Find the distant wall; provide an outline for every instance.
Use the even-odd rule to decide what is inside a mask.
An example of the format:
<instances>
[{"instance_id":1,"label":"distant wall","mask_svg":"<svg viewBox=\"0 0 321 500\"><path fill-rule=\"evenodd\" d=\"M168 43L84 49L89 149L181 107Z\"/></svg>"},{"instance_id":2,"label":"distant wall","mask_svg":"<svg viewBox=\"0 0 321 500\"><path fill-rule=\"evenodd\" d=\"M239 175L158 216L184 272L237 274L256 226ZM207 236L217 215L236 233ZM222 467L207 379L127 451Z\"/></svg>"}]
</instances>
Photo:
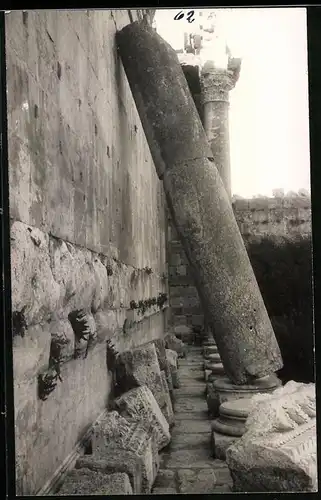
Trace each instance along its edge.
<instances>
[{"instance_id":1,"label":"distant wall","mask_svg":"<svg viewBox=\"0 0 321 500\"><path fill-rule=\"evenodd\" d=\"M164 336L166 308L154 306L141 315L130 309L130 302L153 298L166 291L166 224L162 184L158 179L149 149L115 43L115 32L131 21L142 17L144 11L125 10L54 11L12 11L6 15L6 42L7 62L11 239L14 372L17 475L17 494L30 496L40 490L72 452L88 427L106 407L110 390L110 376L106 362L106 339L113 337L116 347L121 350ZM66 339L64 363L60 366L62 379L45 402L38 398L37 376L48 367L53 338ZM78 358L74 359L77 342L68 314L83 309L97 333L96 343Z\"/></svg>"},{"instance_id":2,"label":"distant wall","mask_svg":"<svg viewBox=\"0 0 321 500\"><path fill-rule=\"evenodd\" d=\"M240 230L244 238L250 236L252 237L268 235L273 236L281 235L290 237L295 234L307 235L311 235L311 204L310 199L301 197L295 198L266 198L242 199L234 201L233 207Z\"/></svg>"},{"instance_id":3,"label":"distant wall","mask_svg":"<svg viewBox=\"0 0 321 500\"><path fill-rule=\"evenodd\" d=\"M311 205L309 199L297 197L280 199L274 198L241 199L233 202L233 210L242 235L246 243L250 243L268 235L272 237L283 236L290 238L297 234L311 236ZM170 294L170 310L171 314L170 321L173 326L186 325L192 327L203 326L204 322L203 314L197 291L195 287L186 256L172 223L169 217L168 236L168 266Z\"/></svg>"}]
</instances>

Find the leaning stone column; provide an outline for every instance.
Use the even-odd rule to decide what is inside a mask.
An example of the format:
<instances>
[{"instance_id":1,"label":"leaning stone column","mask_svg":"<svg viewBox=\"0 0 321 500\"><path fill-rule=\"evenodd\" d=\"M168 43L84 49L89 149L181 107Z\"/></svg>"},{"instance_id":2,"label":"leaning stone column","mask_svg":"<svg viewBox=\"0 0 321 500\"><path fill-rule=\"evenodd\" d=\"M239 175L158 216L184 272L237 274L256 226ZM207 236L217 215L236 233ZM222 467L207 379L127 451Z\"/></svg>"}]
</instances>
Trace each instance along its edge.
<instances>
[{"instance_id":1,"label":"leaning stone column","mask_svg":"<svg viewBox=\"0 0 321 500\"><path fill-rule=\"evenodd\" d=\"M231 58L227 69L216 68L212 61L207 61L204 65L201 72L201 97L203 108L203 123L213 155L214 161L222 180L228 195L231 199L231 183L230 160L229 127L229 93L234 87L238 78L240 70L241 60Z\"/></svg>"},{"instance_id":2,"label":"leaning stone column","mask_svg":"<svg viewBox=\"0 0 321 500\"><path fill-rule=\"evenodd\" d=\"M175 51L150 27L135 21L117 33L117 42L124 67L150 148L158 175L162 179L170 212L190 264L203 307L214 328L215 338L226 373L234 384L248 383L260 377L269 376L282 367L281 354L240 233L229 199L217 169L212 160L212 154L206 136Z\"/></svg>"}]
</instances>

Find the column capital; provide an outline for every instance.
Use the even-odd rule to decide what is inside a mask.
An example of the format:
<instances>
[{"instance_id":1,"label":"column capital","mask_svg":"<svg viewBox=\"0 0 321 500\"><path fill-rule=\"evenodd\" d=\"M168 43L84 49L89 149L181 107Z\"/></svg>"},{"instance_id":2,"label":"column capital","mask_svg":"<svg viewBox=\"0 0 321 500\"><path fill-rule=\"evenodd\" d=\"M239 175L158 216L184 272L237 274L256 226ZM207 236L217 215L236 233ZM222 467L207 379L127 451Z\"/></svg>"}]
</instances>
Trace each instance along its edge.
<instances>
[{"instance_id":1,"label":"column capital","mask_svg":"<svg viewBox=\"0 0 321 500\"><path fill-rule=\"evenodd\" d=\"M202 103L204 104L208 102L220 101L229 102L229 93L234 87L238 81L241 67L241 59L229 58L228 64L226 69L215 67L215 63L212 61L207 61L203 66L200 77L202 93Z\"/></svg>"}]
</instances>

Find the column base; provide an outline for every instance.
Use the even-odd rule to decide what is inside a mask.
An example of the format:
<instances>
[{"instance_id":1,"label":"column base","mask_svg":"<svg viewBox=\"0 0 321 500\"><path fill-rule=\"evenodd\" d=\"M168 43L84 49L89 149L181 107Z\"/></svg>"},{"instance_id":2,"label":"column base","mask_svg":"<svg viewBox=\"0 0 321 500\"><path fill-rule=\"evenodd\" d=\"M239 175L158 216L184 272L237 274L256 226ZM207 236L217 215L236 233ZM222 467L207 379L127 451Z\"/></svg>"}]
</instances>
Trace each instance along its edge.
<instances>
[{"instance_id":1,"label":"column base","mask_svg":"<svg viewBox=\"0 0 321 500\"><path fill-rule=\"evenodd\" d=\"M213 338L209 338L204 341L203 342L202 344L203 348L211 346L216 346L216 344Z\"/></svg>"},{"instance_id":2,"label":"column base","mask_svg":"<svg viewBox=\"0 0 321 500\"><path fill-rule=\"evenodd\" d=\"M203 345L203 354L205 359L207 359L210 354L216 354L218 353L218 349L216 344L214 345L204 346L204 343Z\"/></svg>"},{"instance_id":3,"label":"column base","mask_svg":"<svg viewBox=\"0 0 321 500\"><path fill-rule=\"evenodd\" d=\"M207 404L210 416L217 417L219 414L220 405L226 402L243 399L251 399L252 396L259 393L265 393L272 392L282 384L275 374L257 380L257 383L252 385L235 385L228 379L224 373L224 368L222 364L216 364L216 374L212 368L212 374L209 376L206 390L207 398Z\"/></svg>"},{"instance_id":4,"label":"column base","mask_svg":"<svg viewBox=\"0 0 321 500\"><path fill-rule=\"evenodd\" d=\"M223 403L219 408L219 417L211 423L211 447L214 457L225 461L227 448L243 435L245 431L245 423L251 407L251 399L242 398L244 399L235 400Z\"/></svg>"},{"instance_id":5,"label":"column base","mask_svg":"<svg viewBox=\"0 0 321 500\"><path fill-rule=\"evenodd\" d=\"M213 387L215 388L219 402L219 404L225 403L226 401L230 401L240 399L250 399L254 395L260 393L268 393L273 391L282 385L281 381L277 377L274 373L256 380L254 384L239 385L233 384L227 377L221 378L213 381Z\"/></svg>"},{"instance_id":6,"label":"column base","mask_svg":"<svg viewBox=\"0 0 321 500\"><path fill-rule=\"evenodd\" d=\"M204 369L212 369L209 367L213 364L221 363L221 358L219 353L218 352L216 353L208 354L204 361Z\"/></svg>"}]
</instances>

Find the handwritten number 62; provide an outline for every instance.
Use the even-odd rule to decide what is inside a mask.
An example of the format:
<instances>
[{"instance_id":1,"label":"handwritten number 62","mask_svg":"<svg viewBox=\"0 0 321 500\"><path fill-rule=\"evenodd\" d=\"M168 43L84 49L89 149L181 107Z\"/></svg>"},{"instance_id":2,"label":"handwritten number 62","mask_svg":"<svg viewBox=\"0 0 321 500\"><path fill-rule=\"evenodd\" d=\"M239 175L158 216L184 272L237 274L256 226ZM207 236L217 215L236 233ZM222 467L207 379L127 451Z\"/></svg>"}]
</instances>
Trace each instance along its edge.
<instances>
[{"instance_id":1,"label":"handwritten number 62","mask_svg":"<svg viewBox=\"0 0 321 500\"><path fill-rule=\"evenodd\" d=\"M186 16L189 23L193 22L195 19L193 18L194 12L194 10L192 10L188 12ZM184 14L181 10L179 13L175 15L174 20L180 20L184 18Z\"/></svg>"}]
</instances>

